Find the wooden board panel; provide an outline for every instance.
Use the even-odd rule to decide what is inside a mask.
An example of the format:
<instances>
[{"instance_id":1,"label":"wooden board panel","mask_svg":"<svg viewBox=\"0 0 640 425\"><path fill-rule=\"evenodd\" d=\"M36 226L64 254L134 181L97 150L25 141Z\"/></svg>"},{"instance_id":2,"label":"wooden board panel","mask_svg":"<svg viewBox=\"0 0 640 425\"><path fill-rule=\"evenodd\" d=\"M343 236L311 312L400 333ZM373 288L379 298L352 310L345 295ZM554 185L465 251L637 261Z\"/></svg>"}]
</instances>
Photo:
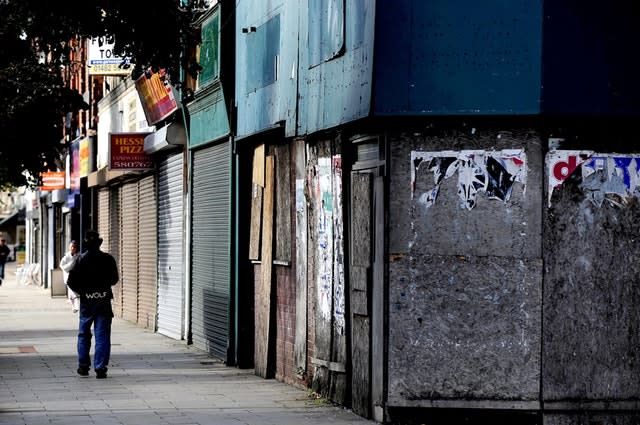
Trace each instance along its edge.
<instances>
[{"instance_id":1,"label":"wooden board panel","mask_svg":"<svg viewBox=\"0 0 640 425\"><path fill-rule=\"evenodd\" d=\"M262 197L265 184L265 172L264 168L265 158L265 146L262 144L255 148L254 151L252 177L252 192L251 211L249 260L258 260L260 257L260 244L262 213L262 206L263 202Z\"/></svg>"},{"instance_id":2,"label":"wooden board panel","mask_svg":"<svg viewBox=\"0 0 640 425\"><path fill-rule=\"evenodd\" d=\"M274 181L274 156L268 156L265 162L265 182L262 231L261 272L259 287L256 296L256 304L255 308L256 320L255 363L255 371L256 375L269 379L273 373L273 360L270 348L272 341L272 307L272 273L273 235Z\"/></svg>"},{"instance_id":3,"label":"wooden board panel","mask_svg":"<svg viewBox=\"0 0 640 425\"><path fill-rule=\"evenodd\" d=\"M264 187L265 185L265 145L261 144L254 149L253 166L252 183L258 184L259 186Z\"/></svg>"},{"instance_id":4,"label":"wooden board panel","mask_svg":"<svg viewBox=\"0 0 640 425\"><path fill-rule=\"evenodd\" d=\"M275 148L275 163L276 181L275 180L276 191L275 234L276 238L275 245L275 260L288 263L291 263L291 241L292 237L291 226L291 167L289 145L282 145Z\"/></svg>"},{"instance_id":5,"label":"wooden board panel","mask_svg":"<svg viewBox=\"0 0 640 425\"><path fill-rule=\"evenodd\" d=\"M373 187L372 174L366 173L353 173L351 179L351 227L350 232L351 238L351 261L350 280L351 286L350 297L351 319L352 396L352 409L358 414L365 417L371 417L371 380L370 349L369 286L371 262L372 200L372 191Z\"/></svg>"},{"instance_id":6,"label":"wooden board panel","mask_svg":"<svg viewBox=\"0 0 640 425\"><path fill-rule=\"evenodd\" d=\"M307 366L307 288L307 210L305 188L306 165L305 140L294 140L295 190L296 216L295 230L296 238L295 246L296 250L295 260L296 276L296 315L294 353L294 369L306 372Z\"/></svg>"},{"instance_id":7,"label":"wooden board panel","mask_svg":"<svg viewBox=\"0 0 640 425\"><path fill-rule=\"evenodd\" d=\"M249 260L258 260L260 257L260 236L262 217L263 191L264 191L263 187L253 182L252 192L251 211L250 234Z\"/></svg>"},{"instance_id":8,"label":"wooden board panel","mask_svg":"<svg viewBox=\"0 0 640 425\"><path fill-rule=\"evenodd\" d=\"M333 203L332 207L333 211L333 291L332 296L333 300L332 315L332 342L331 363L339 365L346 365L347 359L346 328L345 312L346 308L345 292L344 247L344 221L343 198L342 157L339 152L339 143L336 139L331 162L331 188ZM347 397L347 387L346 374L339 368L331 368L330 399L336 403L343 404Z\"/></svg>"}]
</instances>

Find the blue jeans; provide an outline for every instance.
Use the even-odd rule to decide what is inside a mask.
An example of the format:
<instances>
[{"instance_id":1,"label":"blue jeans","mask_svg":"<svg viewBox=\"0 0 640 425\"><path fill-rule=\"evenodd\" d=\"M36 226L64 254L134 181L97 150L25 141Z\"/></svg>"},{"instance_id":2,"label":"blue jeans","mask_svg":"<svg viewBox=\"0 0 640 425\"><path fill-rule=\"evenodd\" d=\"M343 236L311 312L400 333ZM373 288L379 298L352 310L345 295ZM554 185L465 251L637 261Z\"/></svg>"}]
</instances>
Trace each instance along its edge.
<instances>
[{"instance_id":1,"label":"blue jeans","mask_svg":"<svg viewBox=\"0 0 640 425\"><path fill-rule=\"evenodd\" d=\"M2 281L5 277L5 263L0 263L0 278Z\"/></svg>"},{"instance_id":2,"label":"blue jeans","mask_svg":"<svg viewBox=\"0 0 640 425\"><path fill-rule=\"evenodd\" d=\"M79 325L79 329L77 345L78 357L78 364L80 368L89 369L91 364L90 354L92 335L91 330L92 324L95 334L94 370L106 369L109 363L111 347L111 327L113 315L110 301L104 302L93 303L82 300L80 306Z\"/></svg>"}]
</instances>

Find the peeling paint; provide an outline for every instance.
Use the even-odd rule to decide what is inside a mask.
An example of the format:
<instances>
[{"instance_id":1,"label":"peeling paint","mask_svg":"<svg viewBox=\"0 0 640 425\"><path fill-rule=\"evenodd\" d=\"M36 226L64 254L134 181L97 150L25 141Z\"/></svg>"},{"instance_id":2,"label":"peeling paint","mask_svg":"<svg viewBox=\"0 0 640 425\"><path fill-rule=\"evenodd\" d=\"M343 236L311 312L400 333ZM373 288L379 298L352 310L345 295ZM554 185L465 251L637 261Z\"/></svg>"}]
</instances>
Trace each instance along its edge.
<instances>
[{"instance_id":1,"label":"peeling paint","mask_svg":"<svg viewBox=\"0 0 640 425\"><path fill-rule=\"evenodd\" d=\"M591 151L556 151L548 152L546 160L549 184L548 189L548 206L551 207L551 198L554 190L560 188L564 182L568 178L578 169L581 173L579 177L581 181L580 186L586 197L595 205L599 207L606 201L610 204L620 206L624 205L630 197L636 197L640 195L640 154L604 154Z\"/></svg>"},{"instance_id":2,"label":"peeling paint","mask_svg":"<svg viewBox=\"0 0 640 425\"><path fill-rule=\"evenodd\" d=\"M458 195L461 200L461 207L470 210L474 208L479 193L485 193L488 198L508 201L514 184L518 182L526 186L526 156L523 150L511 149L512 150L492 151L477 150L429 152L411 151L411 178L412 198L429 209L435 203L442 181L458 174ZM429 189L416 196L416 184L419 170L424 167L433 174L433 186Z\"/></svg>"}]
</instances>

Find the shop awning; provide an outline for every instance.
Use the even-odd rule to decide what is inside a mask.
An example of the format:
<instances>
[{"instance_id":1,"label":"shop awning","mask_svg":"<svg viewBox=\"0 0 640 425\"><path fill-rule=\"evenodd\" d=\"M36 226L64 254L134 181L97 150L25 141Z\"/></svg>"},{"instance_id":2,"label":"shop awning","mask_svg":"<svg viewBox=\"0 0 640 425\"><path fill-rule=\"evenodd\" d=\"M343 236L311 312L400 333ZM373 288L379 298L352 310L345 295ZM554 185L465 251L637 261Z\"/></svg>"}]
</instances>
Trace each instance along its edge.
<instances>
[{"instance_id":1,"label":"shop awning","mask_svg":"<svg viewBox=\"0 0 640 425\"><path fill-rule=\"evenodd\" d=\"M0 227L5 226L3 225L10 224L11 220L15 221L17 219L19 212L17 211L12 214L6 217L0 221Z\"/></svg>"}]
</instances>

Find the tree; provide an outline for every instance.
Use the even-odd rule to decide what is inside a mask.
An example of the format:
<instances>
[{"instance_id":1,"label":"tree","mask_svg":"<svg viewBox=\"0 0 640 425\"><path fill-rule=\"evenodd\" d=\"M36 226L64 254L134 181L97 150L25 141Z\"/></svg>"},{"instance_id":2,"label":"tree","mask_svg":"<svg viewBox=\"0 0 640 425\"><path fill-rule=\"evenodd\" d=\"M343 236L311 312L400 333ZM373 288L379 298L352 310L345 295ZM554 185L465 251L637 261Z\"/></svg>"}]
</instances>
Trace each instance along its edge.
<instances>
[{"instance_id":1,"label":"tree","mask_svg":"<svg viewBox=\"0 0 640 425\"><path fill-rule=\"evenodd\" d=\"M40 171L56 168L61 151L66 146L62 143L64 114L87 107L79 93L66 89L59 70L68 63L69 41L74 38L114 36L116 53L129 59L136 65L131 78L135 78L148 68L165 68L173 75L178 75L180 67L197 73L198 64L188 62L189 56L182 53L199 42L199 33L192 25L199 12L209 2L205 1L189 2L186 6L182 0L158 0L148 3L117 0L73 0L61 2L34 0L0 0L0 103L0 136L3 140L0 146L0 186L18 186L29 183L25 175L37 176Z\"/></svg>"}]
</instances>

